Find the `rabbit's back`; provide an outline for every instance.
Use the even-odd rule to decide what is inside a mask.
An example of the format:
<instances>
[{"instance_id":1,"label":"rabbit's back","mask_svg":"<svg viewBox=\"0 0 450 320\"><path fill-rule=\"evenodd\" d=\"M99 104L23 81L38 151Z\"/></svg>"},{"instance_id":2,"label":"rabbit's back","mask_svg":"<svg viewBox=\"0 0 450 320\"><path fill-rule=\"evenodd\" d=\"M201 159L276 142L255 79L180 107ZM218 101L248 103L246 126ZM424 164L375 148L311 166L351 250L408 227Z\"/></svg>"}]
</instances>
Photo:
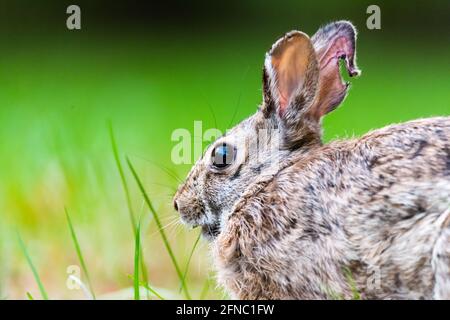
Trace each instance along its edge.
<instances>
[{"instance_id":1,"label":"rabbit's back","mask_svg":"<svg viewBox=\"0 0 450 320\"><path fill-rule=\"evenodd\" d=\"M359 286L365 290L367 297L414 298L431 298L433 293L434 275L432 268L432 258L434 247L450 214L450 118L432 118L395 125L371 132L356 142L355 148L348 153L347 176L342 178L343 183L347 183L349 188L341 195L348 200L341 206L339 215L344 224L347 237L359 258L354 261L354 272L359 275Z\"/></svg>"}]
</instances>

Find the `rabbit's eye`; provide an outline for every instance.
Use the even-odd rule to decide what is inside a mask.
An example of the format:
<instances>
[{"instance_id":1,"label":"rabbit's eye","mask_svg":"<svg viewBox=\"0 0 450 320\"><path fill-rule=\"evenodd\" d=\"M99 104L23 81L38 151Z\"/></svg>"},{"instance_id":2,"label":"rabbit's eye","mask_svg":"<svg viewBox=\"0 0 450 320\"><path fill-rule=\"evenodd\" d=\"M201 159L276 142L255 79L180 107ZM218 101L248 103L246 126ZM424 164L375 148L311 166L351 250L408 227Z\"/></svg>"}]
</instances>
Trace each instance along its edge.
<instances>
[{"instance_id":1,"label":"rabbit's eye","mask_svg":"<svg viewBox=\"0 0 450 320\"><path fill-rule=\"evenodd\" d=\"M235 148L225 143L223 143L223 144L216 146L212 152L212 163L214 167L222 169L230 165L234 161L236 152Z\"/></svg>"}]
</instances>

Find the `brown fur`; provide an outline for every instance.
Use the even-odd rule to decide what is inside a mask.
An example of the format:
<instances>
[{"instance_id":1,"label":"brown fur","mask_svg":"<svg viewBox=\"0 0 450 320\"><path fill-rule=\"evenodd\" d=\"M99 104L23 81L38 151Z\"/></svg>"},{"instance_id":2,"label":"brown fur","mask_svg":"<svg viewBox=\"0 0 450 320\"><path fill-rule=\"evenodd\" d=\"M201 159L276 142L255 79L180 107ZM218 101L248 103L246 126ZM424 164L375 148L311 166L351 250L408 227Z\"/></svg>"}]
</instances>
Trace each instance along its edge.
<instances>
[{"instance_id":1,"label":"brown fur","mask_svg":"<svg viewBox=\"0 0 450 320\"><path fill-rule=\"evenodd\" d=\"M355 287L364 299L450 299L450 117L417 120L373 131L360 138L323 144L320 139L320 116L335 107L336 98L343 100L341 80L335 68L321 68L314 83L305 84L292 91L285 110L278 112L284 103L277 95L277 70L272 66L269 52L264 72L264 102L256 114L245 120L211 145L189 174L185 184L180 187L174 200L183 220L194 226L202 226L205 236L210 239L219 282L237 299L326 299L336 297L351 298ZM334 64L343 53L349 72L355 74L356 33L349 22L338 22L322 28L311 40L317 53L327 52ZM238 155L233 163L220 170L211 164L212 149L224 143L236 146ZM323 78L334 79L335 85L327 85L328 91L323 89ZM261 128L269 133L264 137L257 136ZM258 149L251 149L256 138ZM306 94L308 99L300 98Z\"/></svg>"}]
</instances>

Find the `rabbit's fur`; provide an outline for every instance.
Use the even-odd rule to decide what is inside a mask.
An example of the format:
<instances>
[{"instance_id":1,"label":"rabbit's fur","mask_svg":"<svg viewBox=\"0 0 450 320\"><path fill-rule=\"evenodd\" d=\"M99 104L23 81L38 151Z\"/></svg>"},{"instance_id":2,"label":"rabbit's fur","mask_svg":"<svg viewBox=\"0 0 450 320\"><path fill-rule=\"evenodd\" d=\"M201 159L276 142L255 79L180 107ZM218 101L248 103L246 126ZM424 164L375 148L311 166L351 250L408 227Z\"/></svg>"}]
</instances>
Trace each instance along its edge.
<instances>
[{"instance_id":1,"label":"rabbit's fur","mask_svg":"<svg viewBox=\"0 0 450 320\"><path fill-rule=\"evenodd\" d=\"M355 64L355 30L349 22L341 21L322 27L311 40L302 32L291 32L274 44L266 57L264 69L263 103L255 114L242 122L212 144L193 168L186 181L179 189L173 201L184 222L196 226L201 226L206 237L210 239L219 281L236 299L304 299L351 298L357 292L364 298L371 299L450 299L450 117L417 120L372 131L361 138L322 144L321 139L320 119L344 99L348 88L339 75L338 58L344 59L350 76L360 73ZM236 148L235 159L223 168L216 167L213 160L215 149L225 143Z\"/></svg>"}]
</instances>

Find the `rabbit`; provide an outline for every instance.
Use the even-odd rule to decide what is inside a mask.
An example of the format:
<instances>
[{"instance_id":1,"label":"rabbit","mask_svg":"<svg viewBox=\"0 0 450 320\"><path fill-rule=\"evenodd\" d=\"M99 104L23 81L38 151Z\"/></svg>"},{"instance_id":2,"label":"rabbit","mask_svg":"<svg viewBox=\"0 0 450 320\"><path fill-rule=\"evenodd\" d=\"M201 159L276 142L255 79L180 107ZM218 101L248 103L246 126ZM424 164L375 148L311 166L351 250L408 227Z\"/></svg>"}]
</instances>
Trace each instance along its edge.
<instances>
[{"instance_id":1,"label":"rabbit","mask_svg":"<svg viewBox=\"0 0 450 320\"><path fill-rule=\"evenodd\" d=\"M359 138L322 143L321 119L341 104L347 94L349 84L342 81L338 62L342 60L350 77L360 75L356 62L356 29L349 21L337 21L324 26L312 38L300 31L289 32L275 43L266 55L263 70L263 100L256 113L244 120L208 146L174 196L174 206L184 223L201 229L210 246L219 284L235 299L450 299L450 117L446 116L412 121L372 131Z\"/></svg>"}]
</instances>

